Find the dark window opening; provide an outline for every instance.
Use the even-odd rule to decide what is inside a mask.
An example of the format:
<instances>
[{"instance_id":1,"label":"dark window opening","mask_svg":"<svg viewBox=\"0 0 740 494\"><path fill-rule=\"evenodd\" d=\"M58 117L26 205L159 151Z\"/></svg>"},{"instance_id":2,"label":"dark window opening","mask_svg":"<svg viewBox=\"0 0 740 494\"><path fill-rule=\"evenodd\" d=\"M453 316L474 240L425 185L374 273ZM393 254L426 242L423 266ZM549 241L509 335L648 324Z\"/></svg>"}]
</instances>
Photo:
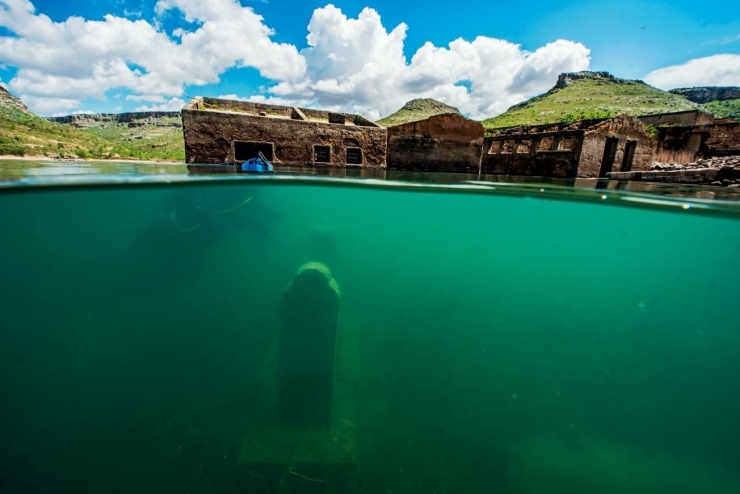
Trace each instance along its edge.
<instances>
[{"instance_id":1,"label":"dark window opening","mask_svg":"<svg viewBox=\"0 0 740 494\"><path fill-rule=\"evenodd\" d=\"M346 164L362 164L362 150L358 148L347 148L346 153Z\"/></svg>"},{"instance_id":2,"label":"dark window opening","mask_svg":"<svg viewBox=\"0 0 740 494\"><path fill-rule=\"evenodd\" d=\"M625 147L623 159L620 171L626 172L631 170L633 163L637 145L637 141L628 141Z\"/></svg>"},{"instance_id":3,"label":"dark window opening","mask_svg":"<svg viewBox=\"0 0 740 494\"><path fill-rule=\"evenodd\" d=\"M314 162L321 163L330 163L330 146L326 146L314 145Z\"/></svg>"},{"instance_id":4,"label":"dark window opening","mask_svg":"<svg viewBox=\"0 0 740 494\"><path fill-rule=\"evenodd\" d=\"M251 142L233 141L235 161L245 161L249 159L257 157L260 151L268 160L272 161L274 158L274 144L266 142Z\"/></svg>"},{"instance_id":5,"label":"dark window opening","mask_svg":"<svg viewBox=\"0 0 740 494\"><path fill-rule=\"evenodd\" d=\"M600 169L599 178L604 178L612 171L616 156L619 140L618 138L610 137L605 139L606 141Z\"/></svg>"}]
</instances>

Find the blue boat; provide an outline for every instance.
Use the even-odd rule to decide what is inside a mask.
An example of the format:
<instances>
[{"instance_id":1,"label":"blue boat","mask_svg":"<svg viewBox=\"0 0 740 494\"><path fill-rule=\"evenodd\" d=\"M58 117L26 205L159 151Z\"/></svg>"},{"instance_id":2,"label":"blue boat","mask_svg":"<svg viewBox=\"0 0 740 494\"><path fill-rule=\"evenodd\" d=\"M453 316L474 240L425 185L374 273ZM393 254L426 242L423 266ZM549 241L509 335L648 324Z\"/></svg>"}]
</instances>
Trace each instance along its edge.
<instances>
[{"instance_id":1,"label":"blue boat","mask_svg":"<svg viewBox=\"0 0 740 494\"><path fill-rule=\"evenodd\" d=\"M262 152L258 152L258 156L251 158L247 160L241 164L240 171L244 173L270 173L274 171L272 165L268 159L264 156Z\"/></svg>"}]
</instances>

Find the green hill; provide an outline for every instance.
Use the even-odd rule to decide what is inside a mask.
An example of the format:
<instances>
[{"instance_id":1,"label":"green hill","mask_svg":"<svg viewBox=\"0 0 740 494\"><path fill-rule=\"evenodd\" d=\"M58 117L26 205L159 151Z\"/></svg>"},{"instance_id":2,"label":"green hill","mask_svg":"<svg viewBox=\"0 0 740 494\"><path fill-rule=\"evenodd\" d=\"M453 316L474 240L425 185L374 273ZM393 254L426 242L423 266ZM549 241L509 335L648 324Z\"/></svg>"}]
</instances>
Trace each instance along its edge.
<instances>
[{"instance_id":1,"label":"green hill","mask_svg":"<svg viewBox=\"0 0 740 494\"><path fill-rule=\"evenodd\" d=\"M635 115L672 112L701 108L698 104L691 102L681 95L673 94L650 86L641 81L618 79L605 72L582 72L561 74L555 87L546 93L532 98L511 108L502 114L482 122L486 128L497 128L521 125L534 125L609 117L622 113Z\"/></svg>"},{"instance_id":2,"label":"green hill","mask_svg":"<svg viewBox=\"0 0 740 494\"><path fill-rule=\"evenodd\" d=\"M386 127L422 120L438 114L451 113L460 113L458 109L440 102L433 99L426 98L424 99L415 99L408 102L399 110L391 115L377 121L378 124Z\"/></svg>"},{"instance_id":3,"label":"green hill","mask_svg":"<svg viewBox=\"0 0 740 494\"><path fill-rule=\"evenodd\" d=\"M181 128L173 126L145 138L146 125L137 126L135 122L132 130L128 127L132 122L120 125L94 126L88 127L83 130L72 125L66 125L40 117L28 111L24 104L0 86L0 155L37 156L72 158L91 158L102 159L115 158L184 160L184 145ZM133 130L142 136L137 139L129 133ZM124 135L123 126L129 134Z\"/></svg>"},{"instance_id":4,"label":"green hill","mask_svg":"<svg viewBox=\"0 0 740 494\"><path fill-rule=\"evenodd\" d=\"M734 99L732 100L717 100L706 103L702 105L705 110L711 113L716 117L721 118L729 117L740 121L740 99Z\"/></svg>"}]
</instances>

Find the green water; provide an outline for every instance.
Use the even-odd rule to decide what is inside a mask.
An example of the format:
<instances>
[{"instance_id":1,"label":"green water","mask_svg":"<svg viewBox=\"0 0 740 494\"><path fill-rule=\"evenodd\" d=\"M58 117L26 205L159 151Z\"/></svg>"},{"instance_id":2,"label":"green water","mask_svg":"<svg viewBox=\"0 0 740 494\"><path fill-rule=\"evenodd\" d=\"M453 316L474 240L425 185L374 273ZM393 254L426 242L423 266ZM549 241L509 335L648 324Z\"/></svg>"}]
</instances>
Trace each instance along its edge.
<instances>
[{"instance_id":1,"label":"green water","mask_svg":"<svg viewBox=\"0 0 740 494\"><path fill-rule=\"evenodd\" d=\"M740 215L732 207L715 213L698 202L650 208L623 198L560 191L559 198L533 190L406 188L352 181L282 180L211 180L171 185L11 188L0 193L0 315L0 491L4 493L235 493L292 492L578 494L607 493L740 493L740 335L737 290L740 267ZM264 456L267 466L244 461L245 437L269 436L271 379L281 297L300 266L311 260L326 263L341 289L334 400L347 443L343 465L356 469L356 491L334 487L324 470L289 458L275 459L278 446L266 439L246 456ZM301 436L288 430L282 437L288 442Z\"/></svg>"}]
</instances>

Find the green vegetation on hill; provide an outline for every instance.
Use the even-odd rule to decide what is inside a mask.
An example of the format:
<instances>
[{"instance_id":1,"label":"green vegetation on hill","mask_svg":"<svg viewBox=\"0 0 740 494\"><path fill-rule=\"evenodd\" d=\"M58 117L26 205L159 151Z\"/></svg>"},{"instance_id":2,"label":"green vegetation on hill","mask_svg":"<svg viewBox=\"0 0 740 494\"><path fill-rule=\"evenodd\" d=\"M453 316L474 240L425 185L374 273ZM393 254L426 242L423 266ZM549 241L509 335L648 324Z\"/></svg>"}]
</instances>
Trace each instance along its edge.
<instances>
[{"instance_id":1,"label":"green vegetation on hill","mask_svg":"<svg viewBox=\"0 0 740 494\"><path fill-rule=\"evenodd\" d=\"M520 125L536 125L599 118L607 118L623 113L634 115L673 112L695 109L699 107L682 96L666 92L648 85L640 81L632 81L617 79L607 75L582 73L571 79L568 74L562 75L555 88L544 94L512 107L507 112L482 122L486 128L499 128Z\"/></svg>"},{"instance_id":2,"label":"green vegetation on hill","mask_svg":"<svg viewBox=\"0 0 740 494\"><path fill-rule=\"evenodd\" d=\"M103 159L116 158L154 160L184 160L184 146L181 128L172 126L179 119L171 118L172 122L159 119L151 124L143 123L129 129L128 123L106 122L81 130L72 126L55 123L29 112L19 100L3 89L0 93L0 155L41 156L68 158L88 158Z\"/></svg>"},{"instance_id":3,"label":"green vegetation on hill","mask_svg":"<svg viewBox=\"0 0 740 494\"><path fill-rule=\"evenodd\" d=\"M736 119L740 119L740 99L731 99L733 100L713 101L702 105L705 110L711 113L718 118L723 118L728 117Z\"/></svg>"},{"instance_id":4,"label":"green vegetation on hill","mask_svg":"<svg viewBox=\"0 0 740 494\"><path fill-rule=\"evenodd\" d=\"M460 113L458 109L440 102L433 99L426 98L424 99L415 99L408 102L399 110L391 115L377 121L378 124L387 127L426 119L432 116L445 113Z\"/></svg>"}]
</instances>

